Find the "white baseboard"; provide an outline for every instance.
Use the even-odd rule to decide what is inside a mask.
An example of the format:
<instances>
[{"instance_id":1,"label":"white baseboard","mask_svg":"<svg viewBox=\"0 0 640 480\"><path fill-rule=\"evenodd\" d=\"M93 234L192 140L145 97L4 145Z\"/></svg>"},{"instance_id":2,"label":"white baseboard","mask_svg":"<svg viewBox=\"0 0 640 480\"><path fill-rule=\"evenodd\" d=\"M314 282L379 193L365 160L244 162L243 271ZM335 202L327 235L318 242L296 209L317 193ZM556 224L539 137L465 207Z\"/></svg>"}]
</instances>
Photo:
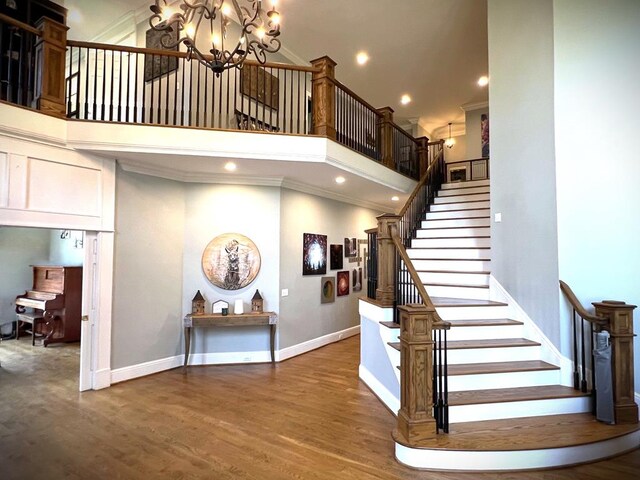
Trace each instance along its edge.
<instances>
[{"instance_id":1,"label":"white baseboard","mask_svg":"<svg viewBox=\"0 0 640 480\"><path fill-rule=\"evenodd\" d=\"M183 364L184 355L178 355L170 357L164 358L122 368L111 370L111 384L116 383L156 373L178 367Z\"/></svg>"},{"instance_id":2,"label":"white baseboard","mask_svg":"<svg viewBox=\"0 0 640 480\"><path fill-rule=\"evenodd\" d=\"M358 335L360 332L360 325L352 327L304 342L293 346L282 349L276 352L276 361L282 361L287 359L307 352L352 336Z\"/></svg>"},{"instance_id":3,"label":"white baseboard","mask_svg":"<svg viewBox=\"0 0 640 480\"><path fill-rule=\"evenodd\" d=\"M95 386L96 382L94 380L94 389L105 388L111 384L125 381L175 368L184 365L184 354L174 356L117 369L111 370L110 377L105 377L104 373L109 374L108 370L103 373L99 388ZM271 361L270 352L266 351L236 352L214 352L189 354L189 365L206 365L252 363L265 363ZM360 325L294 345L275 352L275 361L279 362L355 335L360 333Z\"/></svg>"},{"instance_id":4,"label":"white baseboard","mask_svg":"<svg viewBox=\"0 0 640 480\"><path fill-rule=\"evenodd\" d=\"M111 385L112 373L110 369L102 369L94 372L93 377L93 390L97 390L109 387Z\"/></svg>"},{"instance_id":5,"label":"white baseboard","mask_svg":"<svg viewBox=\"0 0 640 480\"><path fill-rule=\"evenodd\" d=\"M400 407L400 400L394 396L367 368L360 364L359 369L359 377L387 407L396 417Z\"/></svg>"},{"instance_id":6,"label":"white baseboard","mask_svg":"<svg viewBox=\"0 0 640 480\"><path fill-rule=\"evenodd\" d=\"M491 274L490 279L490 284L491 300L507 303L512 312L513 319L524 322L525 330L529 339L539 342L542 346L541 353L541 360L557 365L561 368L560 383L563 385L571 386L573 381L572 379L573 363L570 359L563 355L553 343L548 338L502 285Z\"/></svg>"}]
</instances>

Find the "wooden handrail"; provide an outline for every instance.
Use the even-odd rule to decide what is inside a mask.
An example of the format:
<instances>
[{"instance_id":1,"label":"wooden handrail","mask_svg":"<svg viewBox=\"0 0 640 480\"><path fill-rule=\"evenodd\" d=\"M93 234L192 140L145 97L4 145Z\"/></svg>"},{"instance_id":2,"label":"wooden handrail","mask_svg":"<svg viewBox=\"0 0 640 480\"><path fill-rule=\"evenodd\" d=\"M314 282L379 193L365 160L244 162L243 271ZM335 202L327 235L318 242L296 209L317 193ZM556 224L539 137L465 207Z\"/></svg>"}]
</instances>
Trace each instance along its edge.
<instances>
[{"instance_id":1,"label":"wooden handrail","mask_svg":"<svg viewBox=\"0 0 640 480\"><path fill-rule=\"evenodd\" d=\"M590 322L598 325L602 325L607 323L607 319L590 313L584 308L575 295L569 286L561 280L559 281L561 290L575 311L584 319Z\"/></svg>"},{"instance_id":2,"label":"wooden handrail","mask_svg":"<svg viewBox=\"0 0 640 480\"><path fill-rule=\"evenodd\" d=\"M462 163L466 163L480 161L487 161L489 157L483 157L479 158L471 159L457 161L455 162L447 162L447 165L453 165Z\"/></svg>"},{"instance_id":3,"label":"wooden handrail","mask_svg":"<svg viewBox=\"0 0 640 480\"><path fill-rule=\"evenodd\" d=\"M427 181L432 168L437 164L438 159L442 154L442 150L436 159L430 164L425 172L415 187L407 201L403 207L400 211L398 215L403 217L407 210L410 206L413 200L419 192L422 187ZM436 144L440 142L436 142L432 144Z\"/></svg>"},{"instance_id":4,"label":"wooden handrail","mask_svg":"<svg viewBox=\"0 0 640 480\"><path fill-rule=\"evenodd\" d=\"M188 58L191 56L186 52L180 52L172 50L152 49L137 47L132 47L80 41L68 40L66 45L71 47L123 52L144 54L149 55L158 55L181 58ZM274 62L267 62L263 64L252 60L246 60L243 65L257 66L269 68L277 68L312 73L320 71L312 66L303 66ZM210 55L202 55L207 60L214 58ZM191 59L197 58L192 55Z\"/></svg>"},{"instance_id":5,"label":"wooden handrail","mask_svg":"<svg viewBox=\"0 0 640 480\"><path fill-rule=\"evenodd\" d=\"M401 127L394 122L391 122L392 129L393 128L416 144L418 143L416 139L410 134L407 132Z\"/></svg>"},{"instance_id":6,"label":"wooden handrail","mask_svg":"<svg viewBox=\"0 0 640 480\"><path fill-rule=\"evenodd\" d=\"M405 248L395 228L391 227L390 230L390 235L397 250L408 271L415 286L423 300L424 306L435 309L435 307L428 294L410 258L407 253ZM451 324L448 322L442 320L437 311L435 311L436 321L434 324L434 328L441 329L449 329Z\"/></svg>"},{"instance_id":7,"label":"wooden handrail","mask_svg":"<svg viewBox=\"0 0 640 480\"><path fill-rule=\"evenodd\" d=\"M336 79L331 79L331 82L346 93L354 98L374 113L379 117L381 117L380 113L379 113L377 108L374 107L365 100L363 99L350 89Z\"/></svg>"},{"instance_id":8,"label":"wooden handrail","mask_svg":"<svg viewBox=\"0 0 640 480\"><path fill-rule=\"evenodd\" d=\"M4 14L0 14L0 21L19 28L35 35L41 36L42 32L36 28L32 27L32 26L17 20Z\"/></svg>"}]
</instances>

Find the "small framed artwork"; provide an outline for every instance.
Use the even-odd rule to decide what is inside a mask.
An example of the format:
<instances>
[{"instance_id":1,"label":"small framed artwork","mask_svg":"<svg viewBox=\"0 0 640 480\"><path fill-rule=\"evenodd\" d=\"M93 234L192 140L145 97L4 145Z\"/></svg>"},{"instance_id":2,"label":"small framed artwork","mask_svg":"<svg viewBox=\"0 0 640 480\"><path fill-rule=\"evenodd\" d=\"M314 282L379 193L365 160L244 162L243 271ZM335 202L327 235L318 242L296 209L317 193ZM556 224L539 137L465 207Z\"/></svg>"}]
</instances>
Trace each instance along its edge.
<instances>
[{"instance_id":1,"label":"small framed artwork","mask_svg":"<svg viewBox=\"0 0 640 480\"><path fill-rule=\"evenodd\" d=\"M353 292L358 292L362 290L362 274L363 272L362 267L358 267L360 268L354 268L352 272L353 277L352 278L352 288Z\"/></svg>"},{"instance_id":2,"label":"small framed artwork","mask_svg":"<svg viewBox=\"0 0 640 480\"><path fill-rule=\"evenodd\" d=\"M350 287L350 276L349 271L341 271L337 273L337 296L342 296L349 295Z\"/></svg>"},{"instance_id":3,"label":"small framed artwork","mask_svg":"<svg viewBox=\"0 0 640 480\"><path fill-rule=\"evenodd\" d=\"M304 233L303 236L303 275L311 275L326 274L327 260L327 235Z\"/></svg>"},{"instance_id":4,"label":"small framed artwork","mask_svg":"<svg viewBox=\"0 0 640 480\"><path fill-rule=\"evenodd\" d=\"M339 244L330 244L330 270L341 270L343 267L343 245Z\"/></svg>"},{"instance_id":5,"label":"small framed artwork","mask_svg":"<svg viewBox=\"0 0 640 480\"><path fill-rule=\"evenodd\" d=\"M329 303L333 303L335 300L335 277L322 277L321 282L321 304Z\"/></svg>"},{"instance_id":6,"label":"small framed artwork","mask_svg":"<svg viewBox=\"0 0 640 480\"><path fill-rule=\"evenodd\" d=\"M349 238L345 237L344 242L344 256L348 258L356 257L358 253L358 247L356 238Z\"/></svg>"}]
</instances>

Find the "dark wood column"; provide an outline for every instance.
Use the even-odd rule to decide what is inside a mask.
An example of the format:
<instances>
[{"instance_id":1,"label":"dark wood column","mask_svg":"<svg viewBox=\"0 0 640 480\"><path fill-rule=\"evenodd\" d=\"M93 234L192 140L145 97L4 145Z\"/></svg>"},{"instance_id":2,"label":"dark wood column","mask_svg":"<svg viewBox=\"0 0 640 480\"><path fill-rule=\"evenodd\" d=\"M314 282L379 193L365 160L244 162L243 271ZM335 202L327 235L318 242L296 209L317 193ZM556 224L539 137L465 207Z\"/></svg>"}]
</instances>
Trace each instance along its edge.
<instances>
[{"instance_id":1,"label":"dark wood column","mask_svg":"<svg viewBox=\"0 0 640 480\"><path fill-rule=\"evenodd\" d=\"M330 58L326 56L311 61L312 66L320 70L312 74L312 95L313 117L313 134L322 135L334 140L336 139L335 116L335 86L333 82L335 79L335 69L336 63Z\"/></svg>"},{"instance_id":2,"label":"dark wood column","mask_svg":"<svg viewBox=\"0 0 640 480\"><path fill-rule=\"evenodd\" d=\"M433 325L437 320L435 308L416 304L399 307L401 331L400 335L401 351L401 364L400 397L401 407L398 413L397 428L393 433L394 439L399 443L409 446L418 446L421 441L437 436L436 423L433 417L433 354L434 342L432 337Z\"/></svg>"},{"instance_id":3,"label":"dark wood column","mask_svg":"<svg viewBox=\"0 0 640 480\"><path fill-rule=\"evenodd\" d=\"M383 307L393 307L395 296L395 277L396 275L395 262L396 255L395 248L390 232L390 227L395 227L397 232L398 223L401 217L393 214L384 214L377 217L378 223L377 243L378 249L378 285L376 291L376 299L379 305Z\"/></svg>"},{"instance_id":4,"label":"dark wood column","mask_svg":"<svg viewBox=\"0 0 640 480\"><path fill-rule=\"evenodd\" d=\"M65 64L67 33L68 27L43 16L35 26L43 33L36 45L36 84L35 107L45 113L59 117L66 117L65 98Z\"/></svg>"},{"instance_id":5,"label":"dark wood column","mask_svg":"<svg viewBox=\"0 0 640 480\"><path fill-rule=\"evenodd\" d=\"M393 142L392 127L394 110L390 107L384 107L377 110L381 117L380 131L381 137L381 162L386 166L395 170L395 164L393 156Z\"/></svg>"},{"instance_id":6,"label":"dark wood column","mask_svg":"<svg viewBox=\"0 0 640 480\"><path fill-rule=\"evenodd\" d=\"M429 145L428 147L429 139L425 136L416 139L418 147L417 149L419 164L419 171L420 179L425 174L428 168L429 164Z\"/></svg>"},{"instance_id":7,"label":"dark wood column","mask_svg":"<svg viewBox=\"0 0 640 480\"><path fill-rule=\"evenodd\" d=\"M629 305L624 302L605 300L601 302L594 302L596 316L607 318L609 322L608 329L611 337L612 349L612 368L614 403L615 423L638 423L638 407L634 399L634 363L633 340L634 336L633 329L633 311L637 306Z\"/></svg>"}]
</instances>

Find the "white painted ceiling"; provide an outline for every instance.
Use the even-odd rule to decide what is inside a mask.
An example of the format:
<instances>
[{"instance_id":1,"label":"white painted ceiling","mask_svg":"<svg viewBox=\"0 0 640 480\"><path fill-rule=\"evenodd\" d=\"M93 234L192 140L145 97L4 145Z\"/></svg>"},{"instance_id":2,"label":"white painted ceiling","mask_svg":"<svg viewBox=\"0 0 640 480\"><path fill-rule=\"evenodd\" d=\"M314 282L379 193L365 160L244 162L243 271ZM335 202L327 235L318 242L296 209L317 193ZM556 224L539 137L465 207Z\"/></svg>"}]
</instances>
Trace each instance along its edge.
<instances>
[{"instance_id":1,"label":"white painted ceiling","mask_svg":"<svg viewBox=\"0 0 640 480\"><path fill-rule=\"evenodd\" d=\"M487 89L478 87L475 81L488 70L486 0L278 0L278 8L282 15L282 42L285 50L306 61L325 55L337 61L336 77L375 107L391 106L395 111L396 123L403 125L418 122L432 139L446 137L447 123L453 121L456 132L464 128L464 113L459 106L487 100ZM79 16L70 19L70 39L90 40L128 11L140 9L152 4L152 0L61 0L70 11L80 12ZM370 62L362 68L355 63L355 54L365 49L370 55ZM399 99L406 92L414 99L408 106L401 106Z\"/></svg>"}]
</instances>

